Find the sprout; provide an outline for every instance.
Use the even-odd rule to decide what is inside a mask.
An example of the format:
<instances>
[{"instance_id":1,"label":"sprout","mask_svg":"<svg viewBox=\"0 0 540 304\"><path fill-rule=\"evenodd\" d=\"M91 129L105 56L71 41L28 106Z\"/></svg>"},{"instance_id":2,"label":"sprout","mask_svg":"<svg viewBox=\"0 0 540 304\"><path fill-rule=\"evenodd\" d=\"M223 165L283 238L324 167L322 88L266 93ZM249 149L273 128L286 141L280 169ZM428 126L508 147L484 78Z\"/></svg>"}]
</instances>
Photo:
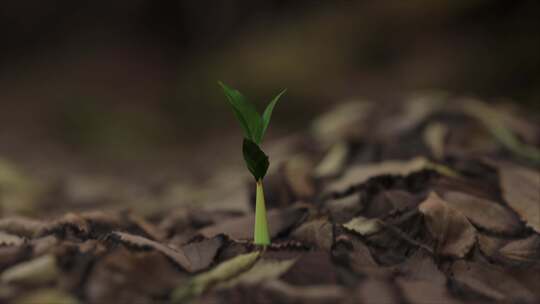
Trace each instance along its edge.
<instances>
[{"instance_id":1,"label":"sprout","mask_svg":"<svg viewBox=\"0 0 540 304\"><path fill-rule=\"evenodd\" d=\"M253 104L249 103L242 94L238 91L229 87L222 83L218 82L232 107L235 115L241 126L244 132L243 149L243 156L246 164L249 170L255 179L256 185L255 227L254 232L254 244L265 246L270 244L270 239L267 221L266 211L263 187L263 179L266 174L269 164L268 156L263 152L259 145L260 145L270 122L273 110L280 97L287 91L285 90L281 91L267 106L262 116L257 111Z\"/></svg>"}]
</instances>

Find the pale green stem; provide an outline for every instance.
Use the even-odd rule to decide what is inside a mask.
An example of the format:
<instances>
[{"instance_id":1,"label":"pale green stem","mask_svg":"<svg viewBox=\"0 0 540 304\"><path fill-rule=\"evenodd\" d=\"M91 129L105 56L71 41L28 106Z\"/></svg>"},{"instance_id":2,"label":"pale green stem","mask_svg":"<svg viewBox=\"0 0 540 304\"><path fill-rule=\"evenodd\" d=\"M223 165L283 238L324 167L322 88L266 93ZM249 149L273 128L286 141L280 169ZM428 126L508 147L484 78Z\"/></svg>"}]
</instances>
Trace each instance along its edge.
<instances>
[{"instance_id":1,"label":"pale green stem","mask_svg":"<svg viewBox=\"0 0 540 304\"><path fill-rule=\"evenodd\" d=\"M261 245L266 246L270 244L270 239L268 226L267 219L265 201L262 180L258 180L256 183L256 195L255 218L254 241L255 245Z\"/></svg>"}]
</instances>

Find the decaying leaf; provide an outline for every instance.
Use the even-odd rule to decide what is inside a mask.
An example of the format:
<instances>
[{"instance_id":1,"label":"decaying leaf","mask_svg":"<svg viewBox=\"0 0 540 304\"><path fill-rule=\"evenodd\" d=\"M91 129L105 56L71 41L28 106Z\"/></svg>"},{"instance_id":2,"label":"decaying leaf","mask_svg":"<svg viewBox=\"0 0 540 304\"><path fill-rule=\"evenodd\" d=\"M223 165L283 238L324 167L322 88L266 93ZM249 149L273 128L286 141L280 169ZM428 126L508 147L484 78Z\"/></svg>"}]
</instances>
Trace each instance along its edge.
<instances>
[{"instance_id":1,"label":"decaying leaf","mask_svg":"<svg viewBox=\"0 0 540 304\"><path fill-rule=\"evenodd\" d=\"M445 285L442 285L431 281L419 280L415 280L397 279L397 284L404 296L404 298L408 300L408 303L417 304L439 303L444 304L458 304L462 302L452 297Z\"/></svg>"},{"instance_id":2,"label":"decaying leaf","mask_svg":"<svg viewBox=\"0 0 540 304\"><path fill-rule=\"evenodd\" d=\"M436 159L442 159L444 155L445 151L445 139L449 131L445 125L441 123L436 122L428 125L424 130L423 135L423 139L426 145L429 147L432 154Z\"/></svg>"},{"instance_id":3,"label":"decaying leaf","mask_svg":"<svg viewBox=\"0 0 540 304\"><path fill-rule=\"evenodd\" d=\"M353 101L351 102L343 103L330 112L320 117L313 122L312 129L314 136L318 141L324 145L329 146L334 143L357 138L362 135L367 131L367 125L362 122L366 121L373 109L373 103L366 101Z\"/></svg>"},{"instance_id":4,"label":"decaying leaf","mask_svg":"<svg viewBox=\"0 0 540 304\"><path fill-rule=\"evenodd\" d=\"M18 236L10 234L3 232L0 231L0 246L4 246L6 245L11 246L11 245L15 246L19 246L23 244L25 241L24 239Z\"/></svg>"},{"instance_id":5,"label":"decaying leaf","mask_svg":"<svg viewBox=\"0 0 540 304\"><path fill-rule=\"evenodd\" d=\"M534 234L524 239L509 242L503 246L499 249L499 253L506 258L512 261L521 263L534 264L540 265L540 235Z\"/></svg>"},{"instance_id":6,"label":"decaying leaf","mask_svg":"<svg viewBox=\"0 0 540 304\"><path fill-rule=\"evenodd\" d=\"M219 236L212 238L203 240L199 242L192 242L186 245L181 248L184 253L187 257L190 262L191 266L191 271L195 272L203 270L207 268L212 264L214 259L224 242L223 237Z\"/></svg>"},{"instance_id":7,"label":"decaying leaf","mask_svg":"<svg viewBox=\"0 0 540 304\"><path fill-rule=\"evenodd\" d=\"M364 303L382 303L395 304L400 303L399 296L396 289L390 282L385 279L380 279L368 278L368 279L360 283L360 285L356 288L355 297L359 302Z\"/></svg>"},{"instance_id":8,"label":"decaying leaf","mask_svg":"<svg viewBox=\"0 0 540 304\"><path fill-rule=\"evenodd\" d=\"M177 264L187 271L192 272L193 265L184 252L180 250L176 250L172 248L157 242L151 240L144 237L123 232L112 232L111 237L119 239L117 240L124 243L127 245L142 248L148 248L156 250L160 252L169 258Z\"/></svg>"},{"instance_id":9,"label":"decaying leaf","mask_svg":"<svg viewBox=\"0 0 540 304\"><path fill-rule=\"evenodd\" d=\"M350 221L343 225L343 227L349 230L359 234L363 236L368 236L378 232L384 227L379 219L371 219L360 216L354 218Z\"/></svg>"},{"instance_id":10,"label":"decaying leaf","mask_svg":"<svg viewBox=\"0 0 540 304\"><path fill-rule=\"evenodd\" d=\"M278 278L290 268L295 262L295 260L279 260L263 259L259 259L251 268L230 280L221 283L216 286L217 289L223 288L229 288L236 285L252 285L259 284L266 281L274 280Z\"/></svg>"},{"instance_id":11,"label":"decaying leaf","mask_svg":"<svg viewBox=\"0 0 540 304\"><path fill-rule=\"evenodd\" d=\"M466 255L470 250L476 241L476 230L462 213L452 208L436 194L432 192L425 201L420 204L419 210L424 214L428 230L433 237L437 242L437 251L443 255L456 257L460 258Z\"/></svg>"},{"instance_id":12,"label":"decaying leaf","mask_svg":"<svg viewBox=\"0 0 540 304\"><path fill-rule=\"evenodd\" d=\"M503 197L505 201L520 217L526 224L538 233L540 233L540 172L521 167L509 166L499 166L500 184Z\"/></svg>"},{"instance_id":13,"label":"decaying leaf","mask_svg":"<svg viewBox=\"0 0 540 304\"><path fill-rule=\"evenodd\" d=\"M333 241L333 227L332 223L325 218L320 218L304 223L292 232L291 235L292 238L306 243L315 245L317 249L328 250L332 247Z\"/></svg>"},{"instance_id":14,"label":"decaying leaf","mask_svg":"<svg viewBox=\"0 0 540 304\"><path fill-rule=\"evenodd\" d=\"M8 233L20 236L27 237L33 237L37 235L41 230L45 224L45 223L41 221L19 216L4 218L0 219L0 231L4 231Z\"/></svg>"},{"instance_id":15,"label":"decaying leaf","mask_svg":"<svg viewBox=\"0 0 540 304\"><path fill-rule=\"evenodd\" d=\"M461 260L453 264L451 270L453 274L453 279L458 283L457 286L459 290L468 289L480 295L496 301L505 301L515 303L536 303L537 300L534 294L524 287L517 281L510 276L504 273L504 271L498 267L486 264L468 262Z\"/></svg>"},{"instance_id":16,"label":"decaying leaf","mask_svg":"<svg viewBox=\"0 0 540 304\"><path fill-rule=\"evenodd\" d=\"M285 180L291 191L296 199L304 199L312 197L315 193L316 190L312 174L313 168L313 164L311 160L302 154L298 154L291 157L283 164L281 169Z\"/></svg>"},{"instance_id":17,"label":"decaying leaf","mask_svg":"<svg viewBox=\"0 0 540 304\"><path fill-rule=\"evenodd\" d=\"M349 147L345 142L341 142L333 145L316 167L314 171L314 176L317 178L323 178L334 177L340 174L348 158L349 154Z\"/></svg>"},{"instance_id":18,"label":"decaying leaf","mask_svg":"<svg viewBox=\"0 0 540 304\"><path fill-rule=\"evenodd\" d=\"M332 263L329 253L324 251L314 251L312 252L308 252L299 257L296 262L281 277L283 281L293 285L308 285L317 284L324 285L328 284L332 285L337 283L337 272ZM310 277L309 281L305 279Z\"/></svg>"},{"instance_id":19,"label":"decaying leaf","mask_svg":"<svg viewBox=\"0 0 540 304\"><path fill-rule=\"evenodd\" d=\"M215 225L204 228L198 232L206 238L210 238L223 233L232 239L239 240L247 240L253 238L253 229L254 215L253 214L246 216L227 220ZM270 237L274 237L290 228L302 218L306 210L301 207L294 206L289 208L279 210L277 209L269 210L267 214Z\"/></svg>"},{"instance_id":20,"label":"decaying leaf","mask_svg":"<svg viewBox=\"0 0 540 304\"><path fill-rule=\"evenodd\" d=\"M379 163L357 165L347 170L343 176L336 180L328 184L325 188L326 192L341 192L353 185L364 183L369 179L376 176L385 175L398 175L405 176L414 172L429 169L436 171L442 175L455 176L458 174L445 166L428 161L425 157L417 157L407 161L390 160Z\"/></svg>"},{"instance_id":21,"label":"decaying leaf","mask_svg":"<svg viewBox=\"0 0 540 304\"><path fill-rule=\"evenodd\" d=\"M17 264L5 270L1 275L0 280L5 283L41 284L50 283L57 279L59 272L55 256L48 254L29 261Z\"/></svg>"},{"instance_id":22,"label":"decaying leaf","mask_svg":"<svg viewBox=\"0 0 540 304\"><path fill-rule=\"evenodd\" d=\"M480 198L461 192L456 192L446 192L443 196L444 200L454 209L466 216L472 223L489 231L513 235L518 233L522 228L518 218L502 205L486 199Z\"/></svg>"},{"instance_id":23,"label":"decaying leaf","mask_svg":"<svg viewBox=\"0 0 540 304\"><path fill-rule=\"evenodd\" d=\"M350 195L340 198L327 200L325 203L325 207L327 208L330 213L332 220L337 223L343 223L349 221L356 215L363 210L364 206L361 202L358 195Z\"/></svg>"},{"instance_id":24,"label":"decaying leaf","mask_svg":"<svg viewBox=\"0 0 540 304\"><path fill-rule=\"evenodd\" d=\"M174 290L171 299L173 303L182 303L189 298L200 294L213 285L227 280L247 270L254 265L259 256L259 252L253 252L251 253L239 255L218 265L209 271L198 275L186 286L181 286Z\"/></svg>"},{"instance_id":25,"label":"decaying leaf","mask_svg":"<svg viewBox=\"0 0 540 304\"><path fill-rule=\"evenodd\" d=\"M52 289L42 289L30 292L19 297L12 303L17 304L34 304L38 303L71 304L77 304L81 302L75 297L64 291L57 289L50 288Z\"/></svg>"},{"instance_id":26,"label":"decaying leaf","mask_svg":"<svg viewBox=\"0 0 540 304\"><path fill-rule=\"evenodd\" d=\"M285 299L293 303L313 303L317 304L322 303L338 303L342 302L346 295L346 291L343 287L336 285L321 285L299 286L291 285L278 280L274 280L263 283L263 288L279 295L281 299Z\"/></svg>"}]
</instances>

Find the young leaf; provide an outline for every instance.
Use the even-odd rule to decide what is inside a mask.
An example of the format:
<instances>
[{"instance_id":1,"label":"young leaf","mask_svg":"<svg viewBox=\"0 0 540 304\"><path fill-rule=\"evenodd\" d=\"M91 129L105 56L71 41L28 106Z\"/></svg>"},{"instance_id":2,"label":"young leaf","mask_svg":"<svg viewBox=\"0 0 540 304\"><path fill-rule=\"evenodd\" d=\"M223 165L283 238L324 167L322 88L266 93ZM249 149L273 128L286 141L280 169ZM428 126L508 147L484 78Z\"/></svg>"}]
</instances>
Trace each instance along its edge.
<instances>
[{"instance_id":1,"label":"young leaf","mask_svg":"<svg viewBox=\"0 0 540 304\"><path fill-rule=\"evenodd\" d=\"M242 128L245 134L245 137L254 141L256 141L256 134L260 133L261 118L255 107L245 99L245 97L238 91L227 86L221 82L217 82L222 88L226 96L234 111L234 113Z\"/></svg>"},{"instance_id":2,"label":"young leaf","mask_svg":"<svg viewBox=\"0 0 540 304\"><path fill-rule=\"evenodd\" d=\"M264 112L260 123L261 123L259 130L260 131L254 135L256 135L255 142L259 144L261 143L267 129L270 122L273 110L275 106L280 98L286 91L286 89L284 89L269 103Z\"/></svg>"},{"instance_id":3,"label":"young leaf","mask_svg":"<svg viewBox=\"0 0 540 304\"><path fill-rule=\"evenodd\" d=\"M244 159L249 170L254 177L256 181L261 180L265 175L269 166L269 162L268 157L259 147L256 143L249 139L244 139L243 144L243 153Z\"/></svg>"}]
</instances>

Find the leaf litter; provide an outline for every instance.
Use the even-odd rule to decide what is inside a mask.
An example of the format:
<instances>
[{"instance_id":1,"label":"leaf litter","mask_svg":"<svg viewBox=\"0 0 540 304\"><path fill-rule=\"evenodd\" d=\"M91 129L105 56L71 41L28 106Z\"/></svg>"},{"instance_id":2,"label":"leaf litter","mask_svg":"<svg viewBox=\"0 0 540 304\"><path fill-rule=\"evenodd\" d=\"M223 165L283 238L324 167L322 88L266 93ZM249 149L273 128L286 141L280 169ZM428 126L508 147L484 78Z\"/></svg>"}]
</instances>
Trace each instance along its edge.
<instances>
[{"instance_id":1,"label":"leaf litter","mask_svg":"<svg viewBox=\"0 0 540 304\"><path fill-rule=\"evenodd\" d=\"M65 195L52 190L66 187L54 183L40 184L6 161L0 165L0 186L8 191L0 193L3 211L0 221L0 302L117 303L383 303L540 303L538 287L540 268L540 175L537 161L540 127L526 118L527 114L506 111L504 105L488 106L482 102L453 98L443 94L426 94L411 98L398 108L376 107L368 101L357 101L345 104L315 120L310 129L275 144L281 163L271 168L267 179L268 215L272 245L262 248L252 244L254 214L252 189L231 171L212 182L213 194L209 195L185 185L163 185L163 191L113 191L121 183L105 178L102 186L86 186L84 177ZM133 208L143 192L154 205ZM37 202L66 200L64 206L48 203L41 206ZM111 199L120 203L115 209L103 208ZM66 206L75 207L66 213Z\"/></svg>"}]
</instances>

